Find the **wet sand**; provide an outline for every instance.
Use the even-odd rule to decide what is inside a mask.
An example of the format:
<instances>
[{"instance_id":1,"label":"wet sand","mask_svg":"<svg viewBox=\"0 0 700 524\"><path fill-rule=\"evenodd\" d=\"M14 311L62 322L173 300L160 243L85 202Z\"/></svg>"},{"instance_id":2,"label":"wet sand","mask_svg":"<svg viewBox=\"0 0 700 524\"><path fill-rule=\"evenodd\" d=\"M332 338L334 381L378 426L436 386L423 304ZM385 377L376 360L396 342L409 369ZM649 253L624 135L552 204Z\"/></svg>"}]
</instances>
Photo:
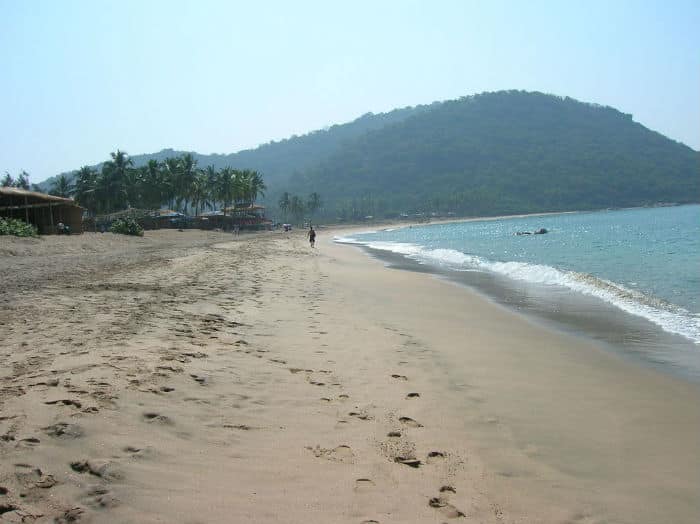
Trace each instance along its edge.
<instances>
[{"instance_id":1,"label":"wet sand","mask_svg":"<svg viewBox=\"0 0 700 524\"><path fill-rule=\"evenodd\" d=\"M85 235L69 239L74 245L0 240L0 261L5 275L0 322L0 520L36 522L557 522L696 522L700 516L699 393L696 386L621 361L590 342L544 329L455 285L424 274L388 269L356 248L331 244L328 230L321 230L317 250L310 250L301 232L232 237L193 231L147 232L144 240ZM98 254L84 255L91 245Z\"/></svg>"}]
</instances>

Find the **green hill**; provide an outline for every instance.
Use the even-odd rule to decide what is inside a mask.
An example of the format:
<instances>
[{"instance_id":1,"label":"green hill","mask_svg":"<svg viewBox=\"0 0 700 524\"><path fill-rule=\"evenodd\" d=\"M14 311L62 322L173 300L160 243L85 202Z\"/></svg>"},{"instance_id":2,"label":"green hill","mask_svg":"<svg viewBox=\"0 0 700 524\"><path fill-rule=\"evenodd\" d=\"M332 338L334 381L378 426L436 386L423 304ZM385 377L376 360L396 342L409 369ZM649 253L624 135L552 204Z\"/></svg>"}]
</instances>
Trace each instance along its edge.
<instances>
[{"instance_id":1,"label":"green hill","mask_svg":"<svg viewBox=\"0 0 700 524\"><path fill-rule=\"evenodd\" d=\"M402 213L453 213L461 216L592 209L700 201L700 154L683 144L671 140L633 121L632 116L611 108L536 92L502 91L420 106L403 108L382 114L367 114L351 122L232 154L208 155L193 153L199 167L212 166L256 170L262 174L268 188L266 202L272 208L284 190L303 197L317 191L324 203L320 213L327 219L358 219L367 215L392 217ZM168 149L152 154L131 156L137 167L152 159L162 160L184 153ZM41 185L50 188L51 178Z\"/></svg>"},{"instance_id":2,"label":"green hill","mask_svg":"<svg viewBox=\"0 0 700 524\"><path fill-rule=\"evenodd\" d=\"M304 194L316 191L323 196L326 215L357 219L365 215L386 216L404 212L452 212L459 215L478 215L638 206L666 202L686 203L700 201L700 159L697 152L633 121L632 116L607 107L579 102L573 99L523 91L505 91L483 94L431 105L428 109L403 120L366 133L345 145L315 167L293 177L287 191Z\"/></svg>"},{"instance_id":3,"label":"green hill","mask_svg":"<svg viewBox=\"0 0 700 524\"><path fill-rule=\"evenodd\" d=\"M335 125L325 129L275 142L270 142L259 147L230 154L215 154L207 155L189 151L197 161L199 167L213 166L218 169L229 166L241 169L257 170L262 173L268 186L273 188L287 182L293 173L303 171L315 166L340 148L347 142L370 131L395 123L425 110L430 106L418 106L399 109L386 113L378 114L368 113L348 123ZM156 153L134 155L130 157L136 167L144 166L151 159L162 161L169 157L179 156L188 152L170 149L165 149ZM44 191L49 189L56 177L52 177L38 184ZM61 174L73 176L74 171ZM90 166L99 169L101 164ZM110 151L106 151L104 156L108 157Z\"/></svg>"}]
</instances>

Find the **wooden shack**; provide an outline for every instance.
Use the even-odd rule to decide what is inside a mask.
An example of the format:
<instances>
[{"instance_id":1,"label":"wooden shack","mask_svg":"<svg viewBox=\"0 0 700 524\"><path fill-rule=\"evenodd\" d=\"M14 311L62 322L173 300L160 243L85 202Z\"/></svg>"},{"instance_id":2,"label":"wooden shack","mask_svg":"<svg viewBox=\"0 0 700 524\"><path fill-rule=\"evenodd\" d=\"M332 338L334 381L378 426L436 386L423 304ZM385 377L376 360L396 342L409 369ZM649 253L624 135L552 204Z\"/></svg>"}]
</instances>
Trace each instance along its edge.
<instances>
[{"instance_id":1,"label":"wooden shack","mask_svg":"<svg viewBox=\"0 0 700 524\"><path fill-rule=\"evenodd\" d=\"M226 213L232 217L234 225L238 225L241 229L250 229L254 230L265 229L270 229L272 224L271 220L266 219L265 214L265 207L260 205L241 205L225 209Z\"/></svg>"},{"instance_id":2,"label":"wooden shack","mask_svg":"<svg viewBox=\"0 0 700 524\"><path fill-rule=\"evenodd\" d=\"M0 217L19 219L36 226L39 233L43 235L57 233L59 222L69 226L71 233L83 233L82 220L84 209L75 203L73 199L60 197L13 187L0 187Z\"/></svg>"}]
</instances>

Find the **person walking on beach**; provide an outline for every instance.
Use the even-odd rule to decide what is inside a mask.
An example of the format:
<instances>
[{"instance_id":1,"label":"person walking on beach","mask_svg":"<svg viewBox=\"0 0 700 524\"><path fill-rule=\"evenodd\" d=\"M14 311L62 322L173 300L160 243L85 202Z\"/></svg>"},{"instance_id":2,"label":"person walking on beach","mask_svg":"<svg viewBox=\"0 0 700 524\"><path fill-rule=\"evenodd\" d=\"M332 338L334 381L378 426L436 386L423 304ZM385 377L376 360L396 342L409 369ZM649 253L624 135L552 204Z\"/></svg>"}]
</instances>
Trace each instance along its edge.
<instances>
[{"instance_id":1,"label":"person walking on beach","mask_svg":"<svg viewBox=\"0 0 700 524\"><path fill-rule=\"evenodd\" d=\"M315 248L315 243L316 233L312 226L310 226L310 228L307 234L310 244L311 248Z\"/></svg>"}]
</instances>

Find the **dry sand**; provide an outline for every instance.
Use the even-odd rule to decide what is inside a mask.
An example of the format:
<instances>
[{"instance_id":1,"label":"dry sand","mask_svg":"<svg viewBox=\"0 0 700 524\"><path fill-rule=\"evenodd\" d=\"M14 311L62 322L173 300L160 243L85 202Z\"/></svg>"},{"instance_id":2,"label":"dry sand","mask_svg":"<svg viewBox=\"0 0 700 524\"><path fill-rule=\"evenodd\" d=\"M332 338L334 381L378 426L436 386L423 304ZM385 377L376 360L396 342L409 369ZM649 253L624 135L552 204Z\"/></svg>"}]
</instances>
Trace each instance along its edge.
<instances>
[{"instance_id":1,"label":"dry sand","mask_svg":"<svg viewBox=\"0 0 700 524\"><path fill-rule=\"evenodd\" d=\"M79 237L0 241L0 306L0 522L305 522L372 523L448 522L693 523L700 519L699 388L619 360L586 341L548 331L461 288L423 274L387 269L355 248L333 245L323 229L317 250L310 250L302 234L269 233L232 239L230 235L189 231L147 232L144 239L88 234Z\"/></svg>"}]
</instances>

